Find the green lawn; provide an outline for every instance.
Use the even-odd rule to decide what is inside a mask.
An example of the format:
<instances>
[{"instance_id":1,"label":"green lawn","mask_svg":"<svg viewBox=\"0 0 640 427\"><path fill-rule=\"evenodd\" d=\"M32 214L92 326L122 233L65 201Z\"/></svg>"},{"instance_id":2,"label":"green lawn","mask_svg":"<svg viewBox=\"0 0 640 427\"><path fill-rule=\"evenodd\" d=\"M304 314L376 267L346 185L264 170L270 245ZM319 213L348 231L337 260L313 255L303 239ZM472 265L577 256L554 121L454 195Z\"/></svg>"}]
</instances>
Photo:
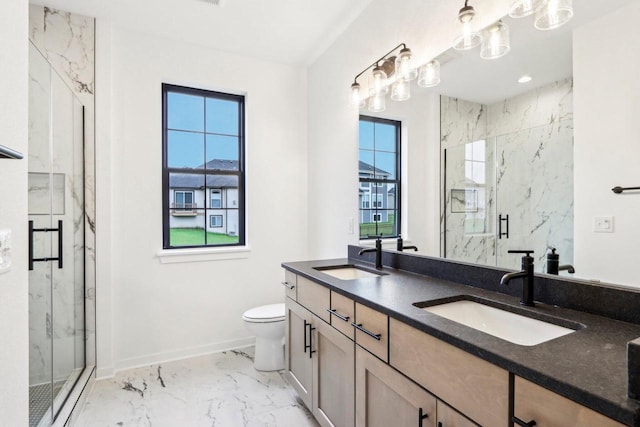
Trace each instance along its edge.
<instances>
[{"instance_id":1,"label":"green lawn","mask_svg":"<svg viewBox=\"0 0 640 427\"><path fill-rule=\"evenodd\" d=\"M362 237L378 235L382 235L393 236L397 234L394 229L395 223L395 216L390 214L388 218L389 220L388 222L368 223L360 223L360 236Z\"/></svg>"},{"instance_id":2,"label":"green lawn","mask_svg":"<svg viewBox=\"0 0 640 427\"><path fill-rule=\"evenodd\" d=\"M170 246L188 246L205 245L205 233L204 229L192 228L172 228L170 231ZM238 236L230 236L218 233L207 232L207 245L235 244L239 242Z\"/></svg>"}]
</instances>

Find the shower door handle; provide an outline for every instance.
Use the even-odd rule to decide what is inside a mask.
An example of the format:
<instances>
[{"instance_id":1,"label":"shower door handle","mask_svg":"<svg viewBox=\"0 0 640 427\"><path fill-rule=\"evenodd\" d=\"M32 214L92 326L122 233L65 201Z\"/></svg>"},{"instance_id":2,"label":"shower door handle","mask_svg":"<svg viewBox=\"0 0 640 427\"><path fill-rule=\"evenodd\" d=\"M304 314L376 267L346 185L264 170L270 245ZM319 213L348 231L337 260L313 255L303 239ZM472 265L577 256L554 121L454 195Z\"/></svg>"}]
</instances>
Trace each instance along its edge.
<instances>
[{"instance_id":1,"label":"shower door handle","mask_svg":"<svg viewBox=\"0 0 640 427\"><path fill-rule=\"evenodd\" d=\"M500 215L499 213L498 232L498 238L501 239L504 235L508 240L509 236L509 217L508 213L504 218L501 213ZM506 225L506 232L503 232L503 229L502 225L504 221Z\"/></svg>"},{"instance_id":2,"label":"shower door handle","mask_svg":"<svg viewBox=\"0 0 640 427\"><path fill-rule=\"evenodd\" d=\"M58 228L34 228L33 220L29 220L29 241L28 256L29 254L28 265L30 271L34 269L33 262L39 262L58 261L58 268L63 269L63 220L58 220ZM58 232L58 256L54 258L53 257L35 258L34 257L33 237L35 232Z\"/></svg>"}]
</instances>

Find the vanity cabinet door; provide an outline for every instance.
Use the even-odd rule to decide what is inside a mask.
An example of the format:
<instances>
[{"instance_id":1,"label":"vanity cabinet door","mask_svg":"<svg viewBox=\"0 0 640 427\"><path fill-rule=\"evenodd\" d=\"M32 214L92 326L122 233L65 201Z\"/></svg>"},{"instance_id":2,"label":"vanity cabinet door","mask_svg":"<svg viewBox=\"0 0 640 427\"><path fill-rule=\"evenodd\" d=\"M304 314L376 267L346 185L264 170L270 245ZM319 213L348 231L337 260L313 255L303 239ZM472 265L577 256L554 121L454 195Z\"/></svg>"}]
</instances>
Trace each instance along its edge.
<instances>
[{"instance_id":1,"label":"vanity cabinet door","mask_svg":"<svg viewBox=\"0 0 640 427\"><path fill-rule=\"evenodd\" d=\"M356 324L355 339L356 343L384 361L388 361L389 330L388 327L388 316L361 304L355 303L355 316L354 323Z\"/></svg>"},{"instance_id":2,"label":"vanity cabinet door","mask_svg":"<svg viewBox=\"0 0 640 427\"><path fill-rule=\"evenodd\" d=\"M311 356L309 345L311 340L313 315L307 310L289 298L285 298L286 314L286 346L285 357L286 371L285 375L288 381L308 408L312 408L312 386L313 377L312 372L313 362Z\"/></svg>"},{"instance_id":3,"label":"vanity cabinet door","mask_svg":"<svg viewBox=\"0 0 640 427\"><path fill-rule=\"evenodd\" d=\"M436 427L436 401L435 397L395 370L360 347L356 347L356 427Z\"/></svg>"},{"instance_id":4,"label":"vanity cabinet door","mask_svg":"<svg viewBox=\"0 0 640 427\"><path fill-rule=\"evenodd\" d=\"M326 323L316 319L313 341L313 414L322 427L353 427L354 423L354 342Z\"/></svg>"},{"instance_id":5,"label":"vanity cabinet door","mask_svg":"<svg viewBox=\"0 0 640 427\"><path fill-rule=\"evenodd\" d=\"M471 421L455 410L441 401L437 400L437 427L478 427L478 425Z\"/></svg>"},{"instance_id":6,"label":"vanity cabinet door","mask_svg":"<svg viewBox=\"0 0 640 427\"><path fill-rule=\"evenodd\" d=\"M624 425L581 405L522 378L515 376L514 416L526 423L532 421L536 422L536 427L579 427L586 426L609 427L623 427ZM514 427L518 427L518 424L514 422Z\"/></svg>"},{"instance_id":7,"label":"vanity cabinet door","mask_svg":"<svg viewBox=\"0 0 640 427\"><path fill-rule=\"evenodd\" d=\"M497 427L509 425L509 375L507 371L414 328L394 319L390 319L389 325L390 347L389 363L394 367L440 398L453 406L471 419L486 427Z\"/></svg>"}]
</instances>

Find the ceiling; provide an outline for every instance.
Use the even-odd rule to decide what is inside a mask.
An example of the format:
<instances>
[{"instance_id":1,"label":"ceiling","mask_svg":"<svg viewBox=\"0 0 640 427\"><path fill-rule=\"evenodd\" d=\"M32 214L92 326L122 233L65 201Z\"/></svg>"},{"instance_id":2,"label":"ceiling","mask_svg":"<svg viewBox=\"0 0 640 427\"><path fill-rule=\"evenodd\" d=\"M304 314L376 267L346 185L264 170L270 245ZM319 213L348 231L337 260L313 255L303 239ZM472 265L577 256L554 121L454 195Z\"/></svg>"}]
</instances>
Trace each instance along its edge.
<instances>
[{"instance_id":1,"label":"ceiling","mask_svg":"<svg viewBox=\"0 0 640 427\"><path fill-rule=\"evenodd\" d=\"M167 37L220 50L280 63L303 66L311 65L373 0L324 0L320 1L298 0L220 0L221 6L213 5L218 1L208 0L32 0L31 3L110 21L117 26L162 37Z\"/></svg>"}]
</instances>

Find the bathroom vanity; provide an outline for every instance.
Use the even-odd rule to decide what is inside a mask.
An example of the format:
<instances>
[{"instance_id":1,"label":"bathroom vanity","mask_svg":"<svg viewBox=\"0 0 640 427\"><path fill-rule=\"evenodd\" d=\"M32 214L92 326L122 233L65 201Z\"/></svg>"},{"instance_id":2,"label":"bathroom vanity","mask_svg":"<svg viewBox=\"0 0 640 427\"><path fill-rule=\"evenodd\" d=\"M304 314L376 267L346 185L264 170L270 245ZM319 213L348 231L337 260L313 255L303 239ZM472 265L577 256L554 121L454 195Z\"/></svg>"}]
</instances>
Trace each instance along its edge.
<instances>
[{"instance_id":1,"label":"bathroom vanity","mask_svg":"<svg viewBox=\"0 0 640 427\"><path fill-rule=\"evenodd\" d=\"M516 281L503 290L494 287L493 280L505 271L408 254L385 252L381 271L373 268L371 253L358 257L356 247L349 247L349 259L283 263L285 274L287 320L286 377L322 426L420 426L427 427L490 426L640 426L640 401L629 398L627 388L627 342L640 337L640 324L536 301L536 307L522 307L519 303L520 284ZM500 316L494 329L483 330L483 325L465 324L458 306L489 307ZM557 292L571 295L571 285L558 280ZM524 323L511 331L503 331L521 320L540 322L540 326ZM533 338L536 345L526 341L539 330L552 335ZM607 290L593 288L585 291L600 295ZM554 296L540 292L541 300L553 300ZM626 303L633 303L638 295L630 293ZM550 284L536 275L540 287ZM465 284L476 279L479 286ZM486 314L474 313L472 319Z\"/></svg>"}]
</instances>

